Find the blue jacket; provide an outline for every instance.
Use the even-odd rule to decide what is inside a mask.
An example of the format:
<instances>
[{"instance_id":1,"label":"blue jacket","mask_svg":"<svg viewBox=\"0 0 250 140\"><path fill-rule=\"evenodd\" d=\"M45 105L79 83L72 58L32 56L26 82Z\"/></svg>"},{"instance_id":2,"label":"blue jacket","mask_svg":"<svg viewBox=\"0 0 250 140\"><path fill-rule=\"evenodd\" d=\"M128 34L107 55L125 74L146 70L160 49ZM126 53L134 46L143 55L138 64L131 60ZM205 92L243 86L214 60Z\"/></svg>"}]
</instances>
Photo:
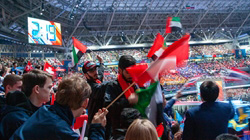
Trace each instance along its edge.
<instances>
[{"instance_id":1,"label":"blue jacket","mask_svg":"<svg viewBox=\"0 0 250 140\"><path fill-rule=\"evenodd\" d=\"M163 116L164 114L164 119L167 125L171 127L172 125L171 121L172 121L169 117L168 119L168 115L170 118L170 115L173 119L174 117L172 108L174 104L176 101L176 99L172 99L170 100L169 100L164 108L164 112Z\"/></svg>"},{"instance_id":2,"label":"blue jacket","mask_svg":"<svg viewBox=\"0 0 250 140\"><path fill-rule=\"evenodd\" d=\"M217 102L205 102L200 105L200 106L192 108L186 112L186 119L184 123L183 140L212 140L216 138L219 135L223 133L227 133L228 127L228 121L234 117L234 111L233 106L227 103Z\"/></svg>"},{"instance_id":3,"label":"blue jacket","mask_svg":"<svg viewBox=\"0 0 250 140\"><path fill-rule=\"evenodd\" d=\"M71 111L69 107L59 105L56 101L53 106L43 106L36 112L14 133L10 139L11 140L24 140L22 139L29 140L58 140L62 139L69 140L77 140L79 139L79 135L72 130L72 127L75 120ZM96 132L93 132L95 137L102 137L101 133L102 133L104 138L104 128L102 127L95 126L95 128L89 128Z\"/></svg>"}]
</instances>

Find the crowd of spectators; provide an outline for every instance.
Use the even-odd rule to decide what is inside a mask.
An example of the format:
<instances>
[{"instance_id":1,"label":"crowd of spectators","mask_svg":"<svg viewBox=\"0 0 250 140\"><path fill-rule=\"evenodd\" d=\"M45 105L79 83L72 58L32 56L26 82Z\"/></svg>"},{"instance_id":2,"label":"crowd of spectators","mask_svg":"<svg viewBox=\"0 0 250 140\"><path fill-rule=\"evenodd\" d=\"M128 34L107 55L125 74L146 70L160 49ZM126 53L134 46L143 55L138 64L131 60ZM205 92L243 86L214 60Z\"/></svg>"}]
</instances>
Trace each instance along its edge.
<instances>
[{"instance_id":1,"label":"crowd of spectators","mask_svg":"<svg viewBox=\"0 0 250 140\"><path fill-rule=\"evenodd\" d=\"M164 89L170 90L180 89L185 82L190 78L200 75L213 75L220 72L221 68L243 67L247 67L249 64L249 60L241 59L223 59L216 61L212 60L208 61L209 60L204 60L197 62L189 61L186 67L177 68L176 70L166 71L161 74L162 80L161 78L161 83L165 86ZM30 58L15 58L1 57L1 62L9 69L14 65L21 66L25 66L29 61L36 68L43 65L45 61L47 61L54 66L60 65L60 61L55 58L44 59ZM106 65L104 73L104 81L113 81L117 79L118 68L115 66L110 67ZM12 135L12 139L18 138L20 133L29 133L29 131L23 131L29 127L29 125L36 121L37 123L37 118L43 118L40 117L29 119L27 116L27 122L23 125ZM249 89L230 89L237 94L233 97L238 99L243 98L249 98ZM127 50L124 54L134 54L137 60L143 60L145 56L140 53L136 50ZM75 109L77 109L76 115L73 113L74 118L78 117L83 111L87 104L83 103L76 106L80 107ZM67 109L67 111L76 110L73 108L62 108L63 103L60 104L59 99L52 108L59 109ZM119 58L122 53L118 51L115 53L110 55L115 58L115 56ZM92 52L89 57L92 57L92 61L97 58L90 56L98 54L98 52ZM46 89L52 88L52 80L50 85L49 83L49 88L45 88L49 93L50 91ZM154 132L155 134L155 127L151 124L149 124ZM101 127L103 131L102 133L105 133L104 128L105 124L99 127ZM131 132L138 133L138 130L133 130ZM43 134L41 133L34 133L34 135L39 136L38 134ZM74 83L75 79L71 79L71 83ZM36 117L40 113L34 112ZM40 132L47 133L46 129ZM58 79L56 83L54 80L54 84L58 85ZM59 85L58 90L59 90L63 87ZM44 91L40 89L45 87L37 87L41 90L38 91ZM181 140L181 132L178 139ZM99 113L105 112L102 109ZM75 78L80 78L78 74ZM65 87L66 90L71 88ZM57 95L57 99L61 96ZM190 96L189 100L193 100ZM125 137L129 138L129 134ZM64 88L61 93L64 93ZM42 103L47 102L47 100L42 102ZM131 131L127 130L128 134ZM110 53L106 51L107 55ZM81 89L82 92L86 90ZM79 87L85 87L83 86L76 86ZM43 122L43 120L38 120L39 121ZM177 135L171 135L174 137ZM75 85L71 87L76 87ZM220 112L219 110L215 112ZM105 115L108 113L104 113ZM141 120L137 120L138 122ZM78 137L78 135L74 137ZM103 64L102 62L99 63ZM138 128L139 126L135 127ZM74 119L71 120L74 121ZM72 124L72 122L69 123ZM42 124L36 124L41 125ZM84 54L87 55L89 54ZM65 82L67 81L62 81ZM50 98L45 98L48 99ZM73 116L68 116L71 117ZM92 123L95 124L97 123ZM71 128L70 131L71 133Z\"/></svg>"},{"instance_id":2,"label":"crowd of spectators","mask_svg":"<svg viewBox=\"0 0 250 140\"><path fill-rule=\"evenodd\" d=\"M233 97L234 100L237 100L250 101L250 88L238 88L234 89L228 89L227 88L226 93L229 92L233 93L234 96Z\"/></svg>"},{"instance_id":3,"label":"crowd of spectators","mask_svg":"<svg viewBox=\"0 0 250 140\"><path fill-rule=\"evenodd\" d=\"M164 87L166 89L170 91L175 90L179 88L190 78L202 75L212 75L212 76L220 74L221 70L225 68L229 69L233 67L248 67L250 64L250 59L237 59L225 57L218 59L202 59L199 61L193 60L189 60L188 64L184 67L180 67L174 70L170 71L166 71L161 74L160 82ZM83 64L86 61L91 61L98 62L96 56L98 55L103 58L104 63L117 62L119 57L122 55L130 54L138 61L140 62L144 60L150 60L146 56L149 50L147 47L142 49L135 49L100 51L91 51L85 54L81 59L79 64ZM45 61L47 61L53 66L57 66L63 64L56 58L48 58L44 59L36 58L17 58L1 56L0 60L10 71L10 69L15 61L18 67L25 67L29 60L34 68L42 69ZM222 45L212 45L194 46L190 47L190 51L191 55L199 55L205 52L203 55L210 55L214 53L218 54L229 53L228 48L229 44L224 44ZM118 70L117 66L105 66L104 81L113 81L117 76Z\"/></svg>"},{"instance_id":4,"label":"crowd of spectators","mask_svg":"<svg viewBox=\"0 0 250 140\"><path fill-rule=\"evenodd\" d=\"M248 67L250 64L250 60L238 59L231 59L225 58L227 59L219 59L215 61L211 61L203 60L198 62L194 62L190 61L185 67L180 67L175 70L167 71L166 71L161 74L161 78L160 82L164 87L167 91L177 90L178 89L188 80L193 77L204 75L215 76L221 73L221 70L225 68L230 69L233 67ZM118 72L117 66L113 67L106 67L105 70L104 81L111 81L116 78L117 70Z\"/></svg>"},{"instance_id":5,"label":"crowd of spectators","mask_svg":"<svg viewBox=\"0 0 250 140\"><path fill-rule=\"evenodd\" d=\"M98 55L103 58L104 63L106 63L117 62L120 57L120 56L125 55L132 55L137 61L141 61L142 60L147 59L146 56L148 52L149 49L128 49L126 50L117 50L101 51L92 51L85 53L83 57L81 58L80 63L82 63L86 61L93 61L98 62L96 56Z\"/></svg>"},{"instance_id":6,"label":"crowd of spectators","mask_svg":"<svg viewBox=\"0 0 250 140\"><path fill-rule=\"evenodd\" d=\"M232 53L232 49L227 47L229 45L227 44L223 44L221 45L209 45L195 46L189 47L191 48L197 52L198 52L199 55L221 55L225 54Z\"/></svg>"}]
</instances>

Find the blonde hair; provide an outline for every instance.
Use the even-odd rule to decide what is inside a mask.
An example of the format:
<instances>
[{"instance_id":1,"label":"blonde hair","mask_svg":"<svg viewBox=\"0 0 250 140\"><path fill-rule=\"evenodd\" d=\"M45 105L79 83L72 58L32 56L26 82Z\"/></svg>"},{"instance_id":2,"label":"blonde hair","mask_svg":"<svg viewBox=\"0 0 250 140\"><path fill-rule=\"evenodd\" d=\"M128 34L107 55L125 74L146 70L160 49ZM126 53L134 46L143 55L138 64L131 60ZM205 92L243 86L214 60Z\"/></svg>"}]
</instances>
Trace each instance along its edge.
<instances>
[{"instance_id":1,"label":"blonde hair","mask_svg":"<svg viewBox=\"0 0 250 140\"><path fill-rule=\"evenodd\" d=\"M149 120L145 119L136 119L129 127L126 134L125 139L126 140L158 140L158 136L156 130L156 128L154 126Z\"/></svg>"},{"instance_id":2,"label":"blonde hair","mask_svg":"<svg viewBox=\"0 0 250 140\"><path fill-rule=\"evenodd\" d=\"M56 101L61 105L69 106L72 109L76 109L80 108L82 104L85 99L89 98L89 97L91 93L91 88L85 79L84 79L78 74L73 74L72 76L68 76L63 79L59 85L58 90L56 96Z\"/></svg>"}]
</instances>

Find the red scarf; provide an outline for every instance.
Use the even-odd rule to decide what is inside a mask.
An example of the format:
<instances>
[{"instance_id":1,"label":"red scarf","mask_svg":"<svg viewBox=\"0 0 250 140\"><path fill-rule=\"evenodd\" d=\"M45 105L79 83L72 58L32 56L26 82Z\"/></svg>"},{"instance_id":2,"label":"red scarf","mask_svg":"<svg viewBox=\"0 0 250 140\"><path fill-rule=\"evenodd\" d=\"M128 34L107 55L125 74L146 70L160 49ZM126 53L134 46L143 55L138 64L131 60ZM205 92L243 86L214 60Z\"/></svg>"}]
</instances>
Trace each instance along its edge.
<instances>
[{"instance_id":1,"label":"red scarf","mask_svg":"<svg viewBox=\"0 0 250 140\"><path fill-rule=\"evenodd\" d=\"M103 83L98 79L97 78L95 82L99 84Z\"/></svg>"},{"instance_id":2,"label":"red scarf","mask_svg":"<svg viewBox=\"0 0 250 140\"><path fill-rule=\"evenodd\" d=\"M117 78L120 85L123 91L131 84L129 83L128 83L123 79L122 75L118 74L118 78ZM128 89L130 90L127 90L124 94L126 98L127 100L129 96L133 93L134 93L134 89L133 86Z\"/></svg>"}]
</instances>

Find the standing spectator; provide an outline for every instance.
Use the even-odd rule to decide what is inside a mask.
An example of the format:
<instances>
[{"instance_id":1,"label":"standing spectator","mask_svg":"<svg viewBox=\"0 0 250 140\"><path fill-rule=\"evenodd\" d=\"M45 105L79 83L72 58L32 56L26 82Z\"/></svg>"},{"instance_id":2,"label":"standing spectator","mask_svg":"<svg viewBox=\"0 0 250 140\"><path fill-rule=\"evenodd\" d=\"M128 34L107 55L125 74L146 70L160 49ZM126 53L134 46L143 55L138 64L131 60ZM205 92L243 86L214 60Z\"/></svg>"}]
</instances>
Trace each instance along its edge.
<instances>
[{"instance_id":1,"label":"standing spectator","mask_svg":"<svg viewBox=\"0 0 250 140\"><path fill-rule=\"evenodd\" d=\"M164 101L163 99L164 103L164 118L167 123L169 126L170 128L171 126L171 118L174 118L174 114L172 113L174 113L172 109L173 106L178 99L179 98L182 96L181 92L177 92L175 96L170 100L166 103L166 99L164 97L164 93L163 95Z\"/></svg>"},{"instance_id":2,"label":"standing spectator","mask_svg":"<svg viewBox=\"0 0 250 140\"><path fill-rule=\"evenodd\" d=\"M215 102L218 97L219 93L219 87L214 82L210 81L206 81L201 84L200 89L200 94L203 102L200 106L192 108L186 112L186 119L184 123L184 125L183 140L209 140L214 139L219 135L223 133L227 133L227 131L228 121L234 117L234 110L231 104L219 102Z\"/></svg>"},{"instance_id":3,"label":"standing spectator","mask_svg":"<svg viewBox=\"0 0 250 140\"><path fill-rule=\"evenodd\" d=\"M92 121L92 119L95 114L98 110L99 109L103 107L105 90L106 86L106 85L101 83L103 78L104 69L103 64L104 66L102 58L97 55L98 60L100 64L100 66L99 67L93 62L88 61L83 64L82 70L86 78L88 83L91 87L92 92L89 99L88 110L88 123L89 125ZM97 72L97 67L98 67L98 71Z\"/></svg>"},{"instance_id":4,"label":"standing spectator","mask_svg":"<svg viewBox=\"0 0 250 140\"><path fill-rule=\"evenodd\" d=\"M109 83L107 86L104 101L105 99L105 106L109 105L119 94L123 92L132 82L132 78L128 72L126 70L127 67L131 66L136 64L136 61L132 56L128 55L124 55L120 57L118 66L118 70L119 74L117 80ZM112 130L113 134L111 135L117 135L115 134L115 130L121 128L121 121L119 117L120 115L121 117L121 113L124 108L129 108L131 107L138 102L138 95L134 92L136 88L137 87L133 86L124 94L112 105L110 106L109 111L110 112L108 116L107 117L107 127L109 127L106 131L107 135L106 139L109 139L110 134L110 128L112 125Z\"/></svg>"},{"instance_id":5,"label":"standing spectator","mask_svg":"<svg viewBox=\"0 0 250 140\"><path fill-rule=\"evenodd\" d=\"M62 139L73 140L79 140L79 135L71 129L74 122L75 118L79 117L87 106L88 104L88 99L91 93L91 89L87 82L83 78L78 75L74 75L71 77L66 77L60 84L57 91L55 104L51 106L43 106L16 131L10 139L18 140L24 139L49 140L47 139L57 140ZM93 119L94 124L90 125L90 132L92 137L89 137L89 139L103 139L104 137L105 115L109 112L105 109L100 109L95 115Z\"/></svg>"}]
</instances>

